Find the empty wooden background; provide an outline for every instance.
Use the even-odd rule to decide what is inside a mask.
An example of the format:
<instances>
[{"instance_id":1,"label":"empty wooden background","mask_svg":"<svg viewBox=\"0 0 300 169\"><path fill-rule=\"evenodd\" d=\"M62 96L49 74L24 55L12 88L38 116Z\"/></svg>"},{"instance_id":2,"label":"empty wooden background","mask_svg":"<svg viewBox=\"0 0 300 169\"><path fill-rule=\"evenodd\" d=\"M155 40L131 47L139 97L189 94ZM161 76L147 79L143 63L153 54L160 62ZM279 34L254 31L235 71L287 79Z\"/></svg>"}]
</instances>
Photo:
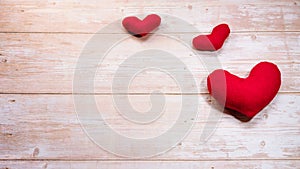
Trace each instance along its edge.
<instances>
[{"instance_id":1,"label":"empty wooden background","mask_svg":"<svg viewBox=\"0 0 300 169\"><path fill-rule=\"evenodd\" d=\"M121 0L47 0L0 0L0 149L0 167L12 169L17 168L172 168L292 168L300 168L300 61L300 0L257 0L253 1L243 0L190 0L141 1ZM228 115L223 116L216 131L205 144L199 144L199 136L206 121L207 113L202 113L195 121L195 125L190 134L173 149L161 155L141 160L127 159L113 155L103 150L93 143L82 130L74 109L72 95L72 81L77 60L81 51L92 36L104 26L120 18L136 13L163 13L173 15L185 20L198 28L200 32L178 32L178 34L190 33L195 35L210 32L214 25L225 22L230 25L232 32L222 49L217 53L224 69L241 76L246 76L253 66L260 61L266 60L277 63L282 73L282 85L279 93L273 102L248 123L243 123ZM125 45L118 48L115 55L108 59L103 72L96 77L95 82L96 86L95 90L99 104L104 104L105 118L115 129L124 134L137 136L145 130L154 135L164 131L170 123L180 97L176 84L162 73L150 71L140 74L130 88L132 101L136 109L143 110L149 107L148 92L159 89L167 93L169 118L164 118L152 126L139 126L123 121L111 106L110 84L115 68L125 56L148 45L167 45L169 50L175 52L186 63L197 78L201 110L209 110L212 106L203 81L207 75L193 59L193 55L178 46L169 44L169 40L158 36L152 36L146 41L140 41L133 37L128 38ZM214 57L213 53L205 53ZM166 23L161 23L163 28Z\"/></svg>"}]
</instances>

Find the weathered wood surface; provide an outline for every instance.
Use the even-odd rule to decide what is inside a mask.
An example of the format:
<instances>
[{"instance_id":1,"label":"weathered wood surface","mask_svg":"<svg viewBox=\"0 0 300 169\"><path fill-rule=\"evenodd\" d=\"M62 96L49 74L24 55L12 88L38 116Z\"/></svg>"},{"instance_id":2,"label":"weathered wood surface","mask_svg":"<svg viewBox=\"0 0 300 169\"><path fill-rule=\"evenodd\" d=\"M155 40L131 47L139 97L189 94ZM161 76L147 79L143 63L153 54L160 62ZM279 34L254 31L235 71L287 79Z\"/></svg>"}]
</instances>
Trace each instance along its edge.
<instances>
[{"instance_id":1,"label":"weathered wood surface","mask_svg":"<svg viewBox=\"0 0 300 169\"><path fill-rule=\"evenodd\" d=\"M1 16L0 27L1 32L76 32L95 33L102 27L111 22L129 15L140 13L164 13L177 16L195 25L201 32L209 32L213 26L221 22L229 23L234 31L299 31L300 27L299 16L300 2L289 0L282 1L278 0L274 1L270 0L266 1L259 0L250 2L246 0L240 1L195 1L197 0L189 1L134 1L106 0L102 1L92 0L73 1L69 0L65 1L45 1L23 0L16 2L8 0L2 0L0 3ZM163 26L169 23L162 23Z\"/></svg>"},{"instance_id":2,"label":"weathered wood surface","mask_svg":"<svg viewBox=\"0 0 300 169\"><path fill-rule=\"evenodd\" d=\"M300 97L299 93L300 51L300 0L257 0L249 2L248 0L235 1L217 0L197 1L175 0L159 1L88 0L75 1L67 0L63 1L23 0L16 1L0 0L0 142L0 168L130 168L281 168L298 168L300 159ZM175 32L175 37L188 36L192 38L198 34L210 32L214 25L225 22L230 25L232 33L220 51L214 53L204 52L200 54L201 58L218 57L223 68L243 77L247 76L252 67L260 61L268 61L276 63L282 72L282 84L279 94L267 107L248 123L243 123L228 115L224 114L215 132L205 144L199 144L199 138L205 125L212 122L207 119L210 110L216 108L207 93L205 79L208 73L203 64L189 48L169 38L174 32L161 36L152 36L145 41L130 37L112 50L103 62L95 78L95 90L98 106L102 111L105 121L122 134L134 137L154 136L165 131L176 118L180 104L180 91L174 80L162 72L154 71L144 71L134 79L129 89L132 104L137 110L144 111L150 107L149 96L145 94L157 90L167 93L167 108L164 116L153 124L142 126L128 122L117 113L112 104L111 85L114 73L122 61L137 51L149 48L166 49L182 60L191 71L197 83L198 93L187 93L192 95L199 94L199 116L195 121L195 125L190 134L173 149L161 155L140 161L132 160L113 155L96 146L83 131L77 118L72 97L72 82L77 60L82 50L92 36L108 24L129 15L134 15L139 13L162 13L176 16L190 23L197 28L200 32L182 31ZM167 28L171 24L163 22L159 29ZM126 33L121 27L117 32ZM112 31L108 35L116 32Z\"/></svg>"},{"instance_id":3,"label":"weathered wood surface","mask_svg":"<svg viewBox=\"0 0 300 169\"><path fill-rule=\"evenodd\" d=\"M205 79L209 73L201 59L205 57L218 57L222 67L216 67L229 70L233 73L245 77L253 66L261 61L268 61L277 63L282 73L282 86L280 91L285 92L298 92L300 89L298 72L300 71L300 65L299 61L300 53L299 43L300 35L297 33L245 33L241 34L232 34L224 46L222 50L217 53L209 53L205 52L201 53L197 56L189 49L185 46L165 36L153 36L149 40L142 43L138 40L134 38L130 38L121 44L114 47L99 65L98 71L95 77L95 93L111 93L111 87L115 72L120 64L130 56L136 52L151 48L166 49L181 60L192 73L197 84L200 93L205 93L207 92ZM76 63L81 51L92 35L78 34L19 34L9 33L0 35L1 57L0 77L1 93L72 93L73 76L76 69ZM145 93L160 90L167 93L176 93L180 92L176 83L167 74L157 71L143 72L139 74L131 85L130 92L135 93ZM177 65L173 65L175 70ZM162 80L164 80L160 83L156 83Z\"/></svg>"},{"instance_id":4,"label":"weathered wood surface","mask_svg":"<svg viewBox=\"0 0 300 169\"><path fill-rule=\"evenodd\" d=\"M215 132L205 144L200 144L200 138L204 125L213 121L207 120L207 117L214 105L211 105L210 98L207 94L199 96L199 116L195 121L195 125L190 134L178 145L172 150L160 156L155 157L152 159L164 159L199 160L204 159L208 160L229 159L299 159L300 155L300 129L300 120L299 122L300 108L299 103L300 99L300 95L279 94L269 106L248 123L243 123L226 114L221 120ZM78 159L117 159L121 158L106 152L93 143L85 134L82 129L76 115L73 104L72 95L13 95L1 95L1 135L0 139L1 145L1 159L63 159L67 160ZM117 112L114 107L111 95L98 95L96 98L99 110L107 123L117 131L124 135L136 138L145 138L157 136L173 125L171 122L176 120L181 107L178 104L182 96L170 95L166 95L166 110L163 116L159 120L148 125L141 125L133 123L123 119ZM131 98L133 106L138 110L144 110L149 107L150 101L148 96L138 95L132 95ZM90 125L94 125L93 118Z\"/></svg>"},{"instance_id":5,"label":"weathered wood surface","mask_svg":"<svg viewBox=\"0 0 300 169\"><path fill-rule=\"evenodd\" d=\"M192 169L207 168L211 169L234 168L262 169L295 169L300 165L299 161L273 160L272 161L266 160L256 160L252 161L247 160L243 161L223 161L218 161L139 161L135 162L131 161L7 161L0 164L0 168L27 169L50 169L65 168L96 169L130 169L151 168L170 169L168 168L179 169Z\"/></svg>"}]
</instances>

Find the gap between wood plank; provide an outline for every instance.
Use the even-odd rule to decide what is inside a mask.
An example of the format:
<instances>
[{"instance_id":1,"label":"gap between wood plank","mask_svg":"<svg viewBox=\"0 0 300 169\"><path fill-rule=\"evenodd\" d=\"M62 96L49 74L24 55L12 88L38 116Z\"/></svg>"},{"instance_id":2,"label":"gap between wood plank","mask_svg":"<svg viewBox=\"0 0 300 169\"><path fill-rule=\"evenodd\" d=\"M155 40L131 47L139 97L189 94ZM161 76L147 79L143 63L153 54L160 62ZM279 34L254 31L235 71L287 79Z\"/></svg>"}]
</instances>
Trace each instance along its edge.
<instances>
[{"instance_id":1,"label":"gap between wood plank","mask_svg":"<svg viewBox=\"0 0 300 169\"><path fill-rule=\"evenodd\" d=\"M174 161L174 159L53 159L49 158L41 159L43 158L39 159L0 159L0 161L68 161L81 162L79 161L88 162L98 161L117 162L128 162L133 161L137 162L137 161L141 162L145 161L146 162L157 162L161 161L166 162L170 162ZM292 161L290 160L296 161L300 160L300 158L255 158L251 159L247 158L244 159L242 158L238 159L194 159L176 160L178 162L184 162L203 161L285 161L287 160Z\"/></svg>"},{"instance_id":2,"label":"gap between wood plank","mask_svg":"<svg viewBox=\"0 0 300 169\"><path fill-rule=\"evenodd\" d=\"M147 95L152 94L150 93L10 93L0 92L0 95ZM206 93L152 93L154 95L205 95L209 94L208 92ZM285 91L281 92L278 92L278 94L300 94L300 92L292 92Z\"/></svg>"},{"instance_id":3,"label":"gap between wood plank","mask_svg":"<svg viewBox=\"0 0 300 169\"><path fill-rule=\"evenodd\" d=\"M0 31L0 34L5 34L9 33L14 34L121 34L119 33L104 33L82 32L11 32L3 31L5 32ZM299 33L300 31L300 30L286 31L265 31L259 30L261 31L232 31L231 34L236 34L253 33ZM212 32L204 32L198 31L200 32L170 32L168 33L177 34L185 34L183 33L193 34L197 33L204 34L208 34ZM149 33L150 35L156 33ZM125 31L123 34L127 34Z\"/></svg>"}]
</instances>

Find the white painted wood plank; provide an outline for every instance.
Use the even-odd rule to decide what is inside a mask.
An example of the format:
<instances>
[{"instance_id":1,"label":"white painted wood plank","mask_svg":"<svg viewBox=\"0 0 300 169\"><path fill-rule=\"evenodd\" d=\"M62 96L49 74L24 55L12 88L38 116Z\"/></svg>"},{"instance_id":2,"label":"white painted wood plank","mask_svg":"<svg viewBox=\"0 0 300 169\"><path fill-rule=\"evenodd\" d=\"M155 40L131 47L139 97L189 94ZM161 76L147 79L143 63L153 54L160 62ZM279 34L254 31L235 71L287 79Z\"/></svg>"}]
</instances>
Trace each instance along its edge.
<instances>
[{"instance_id":1,"label":"white painted wood plank","mask_svg":"<svg viewBox=\"0 0 300 169\"><path fill-rule=\"evenodd\" d=\"M281 92L300 92L298 71L300 71L299 61L300 53L299 43L300 35L297 33L241 33L230 35L222 50L215 53L209 52L203 52L199 54L200 58L193 53L192 50L177 41L165 36L152 36L146 41L141 41L131 37L113 48L98 67L98 71L95 78L95 92L100 93L111 93L111 85L115 72L120 64L127 58L137 52L151 48L165 50L181 60L192 73L195 78L200 93L207 93L205 80L209 72L205 68L205 66L201 60L217 56L223 67L216 67L229 70L233 73L243 77L247 75L253 66L261 61L268 61L277 63L282 73L282 83ZM8 93L72 93L72 82L77 60L86 43L93 35L79 34L17 34L9 33L7 34L0 34L0 76L1 92ZM166 74L162 72L149 70L139 74L132 83L130 88L130 92L135 93L147 93L156 90L160 90L167 93L176 93L180 92L176 83ZM179 34L178 37L183 36Z\"/></svg>"},{"instance_id":2,"label":"white painted wood plank","mask_svg":"<svg viewBox=\"0 0 300 169\"><path fill-rule=\"evenodd\" d=\"M91 169L89 168L98 169L130 169L151 168L170 169L168 168L179 169L192 169L207 168L211 169L234 168L262 169L293 169L297 168L300 164L300 160L291 160L293 161L285 160L254 160L236 161L194 161L190 162L186 161L167 161L169 162L161 161L5 161L0 163L1 168L26 169L55 169L59 168L72 169L76 168L85 169Z\"/></svg>"},{"instance_id":3,"label":"white painted wood plank","mask_svg":"<svg viewBox=\"0 0 300 169\"><path fill-rule=\"evenodd\" d=\"M215 107L210 101L208 95L199 95L199 115L192 130L184 140L173 149L162 155L153 158L151 159L186 160L209 160L232 159L300 159L300 119L299 94L279 94L273 102L248 123L243 123L229 115L224 115L215 131L205 144L200 144L200 135L202 134L204 125L213 121L207 120L210 110ZM77 118L74 108L72 96L68 95L10 95L1 95L0 101L1 108L0 119L1 117L0 159L66 159L118 159L122 158L113 155L103 150L93 143L83 131ZM180 107L181 96L171 95L166 96L166 110L163 116L157 121L148 125L140 125L128 122L122 118L115 109L110 95L100 95L95 97L102 115L106 122L113 128L124 135L136 138L141 138L154 137L166 131L172 124ZM150 102L148 96L138 95L136 96L130 96L132 100L132 104L137 110L144 111L148 109ZM95 125L92 121L90 125Z\"/></svg>"},{"instance_id":4,"label":"white painted wood plank","mask_svg":"<svg viewBox=\"0 0 300 169\"><path fill-rule=\"evenodd\" d=\"M245 76L256 63L265 60L277 63L282 72L283 82L280 93L273 102L251 121L243 124L229 115L224 115L217 130L205 144L198 143L204 125L212 122L206 120L210 109L215 107L207 94L201 94L199 106L200 114L190 135L172 150L160 156L155 157L149 160L166 160L170 162L106 161L123 159L104 151L91 142L81 128L74 109L71 95L40 95L0 94L0 160L0 168L139 168L143 167L152 168L298 168L300 153L299 84L300 80L298 74L300 68L299 58L300 2L288 0L284 1L277 0L237 1L210 0L202 1L131 1L110 0L98 1L94 0L70 1L44 1L22 0L18 1L0 0L0 65L0 84L2 93L71 93L72 80L76 62L84 45L92 35L104 26L117 19L137 13L163 13L177 16L191 23L202 32L209 32L214 25L224 22L229 24L233 32L218 55L223 67L241 76ZM165 38L153 36L145 43L141 43L132 37L114 53L105 62L103 67L104 72L99 72L96 81L96 93L109 93L114 70L122 60L136 50L149 46L156 47L167 46L187 64L196 78L200 93L206 93L205 80L207 73L195 58L191 51ZM97 100L105 115L105 120L121 133L136 137L147 134L151 136L164 132L178 111L179 95L168 95L166 114L152 126L140 126L128 123L117 114L113 107L110 95L98 95ZM157 89L170 93L178 93L178 89L173 81L164 74L156 72L146 72L136 78L130 89L131 93L147 93ZM137 110L144 110L150 107L149 98L143 95L134 95L130 98ZM178 34L178 36L195 36L199 33ZM214 57L212 53L203 53L203 57ZM177 160L200 160L189 162L173 162ZM159 28L164 29L169 23L163 23ZM44 161L17 161L21 159ZM62 160L64 161L49 161L49 159ZM15 34L3 32L20 32ZM100 161L83 161L95 159Z\"/></svg>"},{"instance_id":5,"label":"white painted wood plank","mask_svg":"<svg viewBox=\"0 0 300 169\"><path fill-rule=\"evenodd\" d=\"M290 0L286 1L247 1L212 1L208 0L202 1L183 1L179 0L173 1L153 1L149 2L145 1L138 2L134 1L121 1L117 0L111 1L107 0L103 1L90 0L74 1L59 1L55 0L49 1L44 1L24 0L16 2L7 0L1 0L0 5L1 16L0 25L0 32L79 32L94 33L107 24L126 16L138 13L163 13L177 16L189 22L197 27L201 32L209 32L213 26L222 22L226 22L231 26L233 31L297 31L300 29L299 14L299 2ZM162 27L166 24L173 24L163 22Z\"/></svg>"}]
</instances>

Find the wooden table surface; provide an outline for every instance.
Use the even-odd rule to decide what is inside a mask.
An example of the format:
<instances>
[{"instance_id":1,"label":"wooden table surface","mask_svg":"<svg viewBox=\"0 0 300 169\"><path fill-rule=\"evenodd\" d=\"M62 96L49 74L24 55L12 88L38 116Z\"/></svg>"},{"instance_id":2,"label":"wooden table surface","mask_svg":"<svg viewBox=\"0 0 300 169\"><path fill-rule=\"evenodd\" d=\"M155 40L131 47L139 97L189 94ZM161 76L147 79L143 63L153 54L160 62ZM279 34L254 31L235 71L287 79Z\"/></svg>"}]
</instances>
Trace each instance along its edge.
<instances>
[{"instance_id":1,"label":"wooden table surface","mask_svg":"<svg viewBox=\"0 0 300 169\"><path fill-rule=\"evenodd\" d=\"M0 0L0 159L0 168L10 169L39 168L127 168L131 169L140 168L208 168L212 169L223 168L288 168L292 169L300 168L300 23L300 0L294 0L202 0L131 1L125 0L47 0ZM97 101L104 112L104 119L116 130L125 135L134 137L143 136L154 136L165 131L174 119L172 113L176 112L180 98L178 86L166 74L155 71L147 71L139 74L130 86L131 100L136 109L142 111L149 108L149 91L160 90L166 93L167 103L166 116L153 124L142 126L123 120L113 107L111 100L111 84L116 67L130 54L146 47L164 47L173 52L189 67L196 79L199 91L199 105L204 113L200 113L193 128L186 138L171 150L158 156L135 160L117 156L103 150L90 140L81 127L75 111L72 93L73 77L77 60L84 46L93 35L106 25L126 16L140 13L160 13L172 15L187 21L197 28L200 32L176 32L180 35L208 33L216 25L224 22L229 24L232 32L221 50L216 53L204 53L213 57L217 54L223 68L242 77L246 76L253 66L261 61L269 61L277 64L282 73L282 85L278 94L270 104L249 122L243 123L229 115L224 114L215 131L205 144L199 144L199 137L205 124L209 123L206 112L212 107L205 83L207 72L203 71L201 64L196 61L192 52L173 42L169 38L153 35L144 42L130 36L123 45L118 45L105 62L102 72L98 73L95 79L95 93ZM161 30L169 23L162 22Z\"/></svg>"}]
</instances>

